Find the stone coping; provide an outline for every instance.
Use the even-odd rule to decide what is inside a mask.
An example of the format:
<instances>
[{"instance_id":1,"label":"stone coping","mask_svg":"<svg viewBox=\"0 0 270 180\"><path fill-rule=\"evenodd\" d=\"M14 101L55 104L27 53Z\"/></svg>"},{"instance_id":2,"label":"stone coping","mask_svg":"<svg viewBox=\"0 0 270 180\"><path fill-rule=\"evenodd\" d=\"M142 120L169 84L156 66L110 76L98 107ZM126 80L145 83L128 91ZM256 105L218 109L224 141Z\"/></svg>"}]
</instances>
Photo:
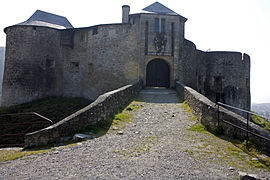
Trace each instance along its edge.
<instances>
[{"instance_id":1,"label":"stone coping","mask_svg":"<svg viewBox=\"0 0 270 180\"><path fill-rule=\"evenodd\" d=\"M138 94L142 87L142 80L137 83L132 85L127 85L115 90L106 93L98 97L94 102L82 109L78 111L58 122L46 128L25 135L25 147L46 145L51 143L55 143L60 142L62 138L83 130L88 126L97 124L99 122L105 121L108 117L112 115L122 106L130 100L137 94Z\"/></svg>"}]
</instances>

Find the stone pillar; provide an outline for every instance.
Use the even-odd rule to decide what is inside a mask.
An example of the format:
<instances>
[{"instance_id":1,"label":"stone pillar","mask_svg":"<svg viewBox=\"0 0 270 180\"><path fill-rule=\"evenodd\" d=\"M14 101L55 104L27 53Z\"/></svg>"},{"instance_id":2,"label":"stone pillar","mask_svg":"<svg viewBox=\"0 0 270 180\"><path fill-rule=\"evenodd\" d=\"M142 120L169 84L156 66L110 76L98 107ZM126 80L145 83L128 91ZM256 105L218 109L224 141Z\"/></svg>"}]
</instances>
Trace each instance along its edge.
<instances>
[{"instance_id":1,"label":"stone pillar","mask_svg":"<svg viewBox=\"0 0 270 180\"><path fill-rule=\"evenodd\" d=\"M122 23L129 23L129 18L130 6L126 5L123 5L122 8Z\"/></svg>"}]
</instances>

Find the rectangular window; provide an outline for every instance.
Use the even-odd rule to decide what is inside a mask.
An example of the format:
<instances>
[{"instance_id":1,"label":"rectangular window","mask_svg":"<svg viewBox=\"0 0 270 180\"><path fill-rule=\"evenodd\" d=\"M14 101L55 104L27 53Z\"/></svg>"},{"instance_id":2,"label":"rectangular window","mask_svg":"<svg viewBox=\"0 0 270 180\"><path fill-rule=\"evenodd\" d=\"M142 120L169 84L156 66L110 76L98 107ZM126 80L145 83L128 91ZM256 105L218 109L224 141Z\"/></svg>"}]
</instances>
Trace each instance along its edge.
<instances>
[{"instance_id":1,"label":"rectangular window","mask_svg":"<svg viewBox=\"0 0 270 180\"><path fill-rule=\"evenodd\" d=\"M145 55L147 55L148 51L148 33L149 29L148 31L149 27L148 22L147 20L145 23Z\"/></svg>"},{"instance_id":2,"label":"rectangular window","mask_svg":"<svg viewBox=\"0 0 270 180\"><path fill-rule=\"evenodd\" d=\"M159 31L159 18L155 18L155 32L158 33Z\"/></svg>"},{"instance_id":3,"label":"rectangular window","mask_svg":"<svg viewBox=\"0 0 270 180\"><path fill-rule=\"evenodd\" d=\"M166 26L166 22L164 18L162 18L161 21L161 33L165 33Z\"/></svg>"},{"instance_id":4,"label":"rectangular window","mask_svg":"<svg viewBox=\"0 0 270 180\"><path fill-rule=\"evenodd\" d=\"M174 23L171 23L171 44L172 48L171 46L172 50L172 56L174 56Z\"/></svg>"}]
</instances>

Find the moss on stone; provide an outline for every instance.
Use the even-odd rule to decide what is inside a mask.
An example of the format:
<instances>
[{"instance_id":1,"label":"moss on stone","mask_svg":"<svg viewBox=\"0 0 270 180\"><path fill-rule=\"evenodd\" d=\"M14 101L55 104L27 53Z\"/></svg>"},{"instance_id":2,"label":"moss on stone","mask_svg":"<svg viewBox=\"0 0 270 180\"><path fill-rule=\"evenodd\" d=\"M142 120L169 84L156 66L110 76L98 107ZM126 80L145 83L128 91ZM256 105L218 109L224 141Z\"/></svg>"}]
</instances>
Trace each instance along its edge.
<instances>
[{"instance_id":1,"label":"moss on stone","mask_svg":"<svg viewBox=\"0 0 270 180\"><path fill-rule=\"evenodd\" d=\"M201 123L197 122L197 123L188 128L187 130L199 132L203 132L207 130L206 129Z\"/></svg>"},{"instance_id":2,"label":"moss on stone","mask_svg":"<svg viewBox=\"0 0 270 180\"><path fill-rule=\"evenodd\" d=\"M141 106L140 105L137 101L133 101L126 105L121 108L112 116L104 121L99 123L96 125L87 126L86 131L89 131L93 133L98 137L103 135L107 133L108 131L111 132L118 131L124 127L125 125L131 121L131 112L134 111L138 110Z\"/></svg>"},{"instance_id":3,"label":"moss on stone","mask_svg":"<svg viewBox=\"0 0 270 180\"><path fill-rule=\"evenodd\" d=\"M270 123L263 118L259 116L255 115L251 115L251 121L256 124L263 128L269 133L270 133Z\"/></svg>"},{"instance_id":4,"label":"moss on stone","mask_svg":"<svg viewBox=\"0 0 270 180\"><path fill-rule=\"evenodd\" d=\"M192 111L190 107L187 103L187 101L184 101L182 104L182 108L189 113L192 113Z\"/></svg>"}]
</instances>

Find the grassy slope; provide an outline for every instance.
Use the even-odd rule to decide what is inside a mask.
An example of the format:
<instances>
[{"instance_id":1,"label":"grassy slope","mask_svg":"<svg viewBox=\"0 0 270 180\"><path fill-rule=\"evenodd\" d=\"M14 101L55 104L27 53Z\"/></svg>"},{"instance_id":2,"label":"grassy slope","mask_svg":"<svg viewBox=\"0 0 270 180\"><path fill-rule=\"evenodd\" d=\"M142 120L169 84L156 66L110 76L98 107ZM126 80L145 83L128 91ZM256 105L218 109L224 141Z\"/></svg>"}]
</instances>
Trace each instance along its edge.
<instances>
[{"instance_id":1,"label":"grassy slope","mask_svg":"<svg viewBox=\"0 0 270 180\"><path fill-rule=\"evenodd\" d=\"M49 98L41 99L19 105L14 106L6 108L0 108L0 115L7 114L19 113L30 112L36 112L50 119L55 123L59 121L77 111L91 103L89 100L81 98L56 97L51 97ZM32 115L14 115L12 116L1 116L0 119L1 130L0 131L0 135L11 134L25 133L29 133L49 126L51 124L46 121L42 120L42 119ZM5 144L9 144L13 146L22 145L24 141L24 136L20 135L21 136L2 136L0 139L0 146L3 146ZM29 130L30 124L17 124L19 123L40 122L41 120L44 124L34 124Z\"/></svg>"},{"instance_id":2,"label":"grassy slope","mask_svg":"<svg viewBox=\"0 0 270 180\"><path fill-rule=\"evenodd\" d=\"M18 113L25 112L36 112L52 120L54 123L64 118L77 111L91 103L91 101L83 98L79 98L59 97L52 97L43 99L36 100L31 102L18 105L7 108L0 108L0 114Z\"/></svg>"}]
</instances>

